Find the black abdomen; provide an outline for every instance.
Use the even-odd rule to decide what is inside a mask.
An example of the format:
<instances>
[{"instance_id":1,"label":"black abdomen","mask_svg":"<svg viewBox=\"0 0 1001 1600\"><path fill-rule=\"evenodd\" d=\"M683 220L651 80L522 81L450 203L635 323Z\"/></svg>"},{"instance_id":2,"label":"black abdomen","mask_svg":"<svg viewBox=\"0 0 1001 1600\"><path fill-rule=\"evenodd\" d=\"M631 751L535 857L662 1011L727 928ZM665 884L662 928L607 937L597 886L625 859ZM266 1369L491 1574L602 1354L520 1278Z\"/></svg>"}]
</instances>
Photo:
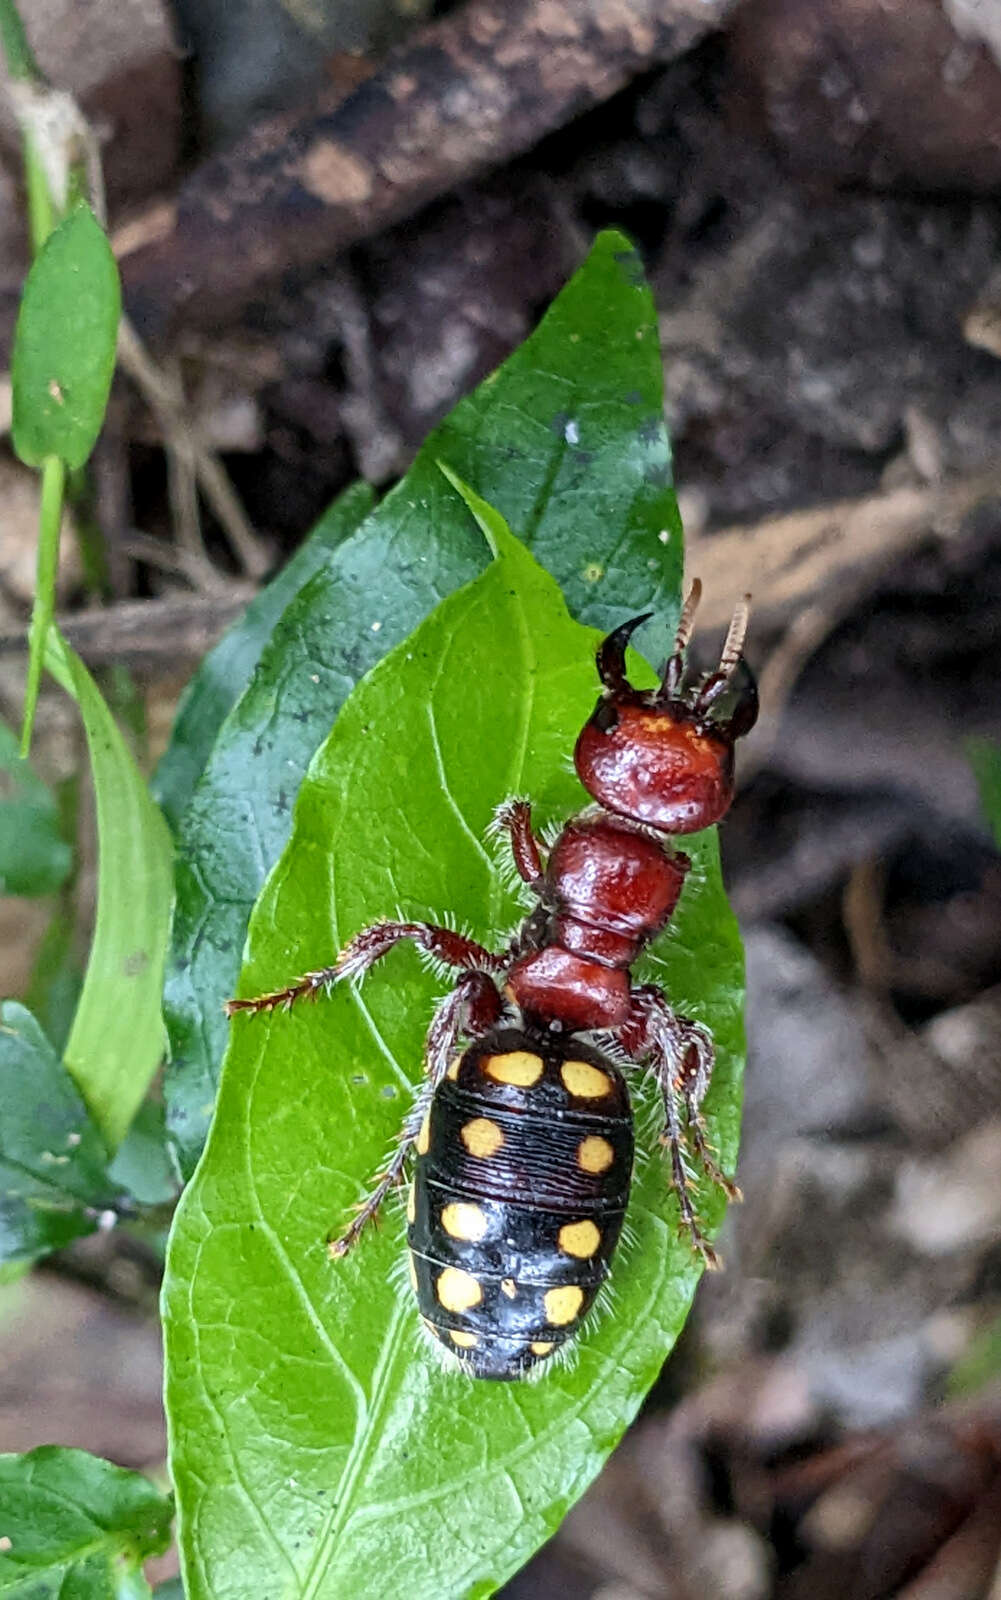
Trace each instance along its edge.
<instances>
[{"instance_id":1,"label":"black abdomen","mask_svg":"<svg viewBox=\"0 0 1001 1600\"><path fill-rule=\"evenodd\" d=\"M418 1142L418 1158L408 1212L412 1275L421 1313L431 1333L479 1377L515 1379L574 1336L607 1273L626 1209L633 1161L633 1126L627 1088L615 1066L578 1040L508 1028L494 1030L459 1057L437 1092Z\"/></svg>"}]
</instances>

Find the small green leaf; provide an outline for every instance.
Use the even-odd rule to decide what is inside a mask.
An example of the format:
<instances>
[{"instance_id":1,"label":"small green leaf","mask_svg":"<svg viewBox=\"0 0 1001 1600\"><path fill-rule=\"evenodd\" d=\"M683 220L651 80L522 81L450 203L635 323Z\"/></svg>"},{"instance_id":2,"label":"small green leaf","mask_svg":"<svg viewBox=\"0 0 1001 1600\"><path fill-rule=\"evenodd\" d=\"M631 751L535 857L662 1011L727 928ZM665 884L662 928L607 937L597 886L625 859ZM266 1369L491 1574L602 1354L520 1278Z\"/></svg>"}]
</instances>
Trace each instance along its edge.
<instances>
[{"instance_id":1,"label":"small green leaf","mask_svg":"<svg viewBox=\"0 0 1001 1600\"><path fill-rule=\"evenodd\" d=\"M140 1600L151 1593L140 1571L143 1561L166 1550L170 1540L172 1505L147 1479L79 1450L45 1446L24 1455L0 1455L0 1594L14 1600Z\"/></svg>"},{"instance_id":2,"label":"small green leaf","mask_svg":"<svg viewBox=\"0 0 1001 1600\"><path fill-rule=\"evenodd\" d=\"M992 741L982 738L972 738L967 743L967 754L979 788L981 805L985 816L992 830L997 847L1001 851L1001 747Z\"/></svg>"},{"instance_id":3,"label":"small green leaf","mask_svg":"<svg viewBox=\"0 0 1001 1600\"><path fill-rule=\"evenodd\" d=\"M172 849L168 830L97 687L81 661L53 627L46 653L46 666L78 705L86 734L96 800L99 853L96 922L83 987L65 1052L65 1061L110 1149L119 1145L163 1055L163 1034L160 1001L172 896Z\"/></svg>"},{"instance_id":4,"label":"small green leaf","mask_svg":"<svg viewBox=\"0 0 1001 1600\"><path fill-rule=\"evenodd\" d=\"M87 205L81 202L52 233L28 274L17 323L12 364L13 410L13 442L18 456L30 466L40 467L49 456L56 456L72 469L82 466L91 452L102 423L113 373L120 302L118 271L107 239Z\"/></svg>"},{"instance_id":5,"label":"small green leaf","mask_svg":"<svg viewBox=\"0 0 1001 1600\"><path fill-rule=\"evenodd\" d=\"M204 660L181 700L169 744L151 781L151 790L173 831L177 832L183 812L205 767L222 723L243 692L282 613L316 571L329 561L331 554L370 512L375 499L370 485L358 483L346 491L327 510L298 551L250 605L242 618L234 624Z\"/></svg>"},{"instance_id":6,"label":"small green leaf","mask_svg":"<svg viewBox=\"0 0 1001 1600\"><path fill-rule=\"evenodd\" d=\"M396 1135L421 1072L423 1036L442 981L403 945L365 980L286 1013L238 1018L224 1067L216 1117L199 1170L182 1201L170 1246L164 1298L168 1415L188 1600L270 1593L306 1600L376 1600L403 1593L411 1600L488 1595L543 1542L595 1474L635 1413L683 1324L699 1276L655 1142L656 1110L641 1074L633 1075L644 1148L609 1296L580 1339L574 1361L529 1384L479 1384L443 1370L421 1335L415 1306L403 1279L404 1221L397 1203L344 1262L330 1262L324 1240L349 1214ZM566 762L577 732L595 704L597 634L571 621L556 585L485 507L478 508L501 552L484 574L449 599L355 688L302 784L291 840L254 911L240 993L262 992L322 962L370 920L396 912L439 920L446 913L497 949L526 910L483 841L494 807L511 793L531 795L537 828L565 819L587 800ZM721 887L715 832L684 841L694 862L677 915L644 969L664 982L677 1009L711 1026L719 1054L707 1106L710 1134L728 1168L735 1158L740 1099L742 962L739 938ZM700 1185L702 1215L718 1223L721 1203Z\"/></svg>"},{"instance_id":7,"label":"small green leaf","mask_svg":"<svg viewBox=\"0 0 1001 1600\"><path fill-rule=\"evenodd\" d=\"M649 655L664 655L676 618L682 540L663 416L663 380L655 308L637 256L622 234L604 233L530 338L430 435L407 475L296 597L281 619L251 684L226 721L181 827L173 944L165 997L171 1057L165 1082L168 1122L186 1175L194 1168L211 1116L226 1033L220 1002L233 992L251 906L288 837L292 807L305 767L352 686L450 592L482 570L489 553L436 464L443 457L502 513L563 587L575 616L604 629L644 610L657 613L645 635Z\"/></svg>"},{"instance_id":8,"label":"small green leaf","mask_svg":"<svg viewBox=\"0 0 1001 1600\"><path fill-rule=\"evenodd\" d=\"M73 1082L30 1012L13 1001L0 1005L0 1263L28 1260L48 1253L98 1228L102 1213L114 1207L121 1193L107 1173L105 1149Z\"/></svg>"},{"instance_id":9,"label":"small green leaf","mask_svg":"<svg viewBox=\"0 0 1001 1600\"><path fill-rule=\"evenodd\" d=\"M51 792L18 755L18 740L6 726L0 723L0 894L34 896L50 894L59 888L68 876L72 862L72 851L60 835L58 804Z\"/></svg>"}]
</instances>

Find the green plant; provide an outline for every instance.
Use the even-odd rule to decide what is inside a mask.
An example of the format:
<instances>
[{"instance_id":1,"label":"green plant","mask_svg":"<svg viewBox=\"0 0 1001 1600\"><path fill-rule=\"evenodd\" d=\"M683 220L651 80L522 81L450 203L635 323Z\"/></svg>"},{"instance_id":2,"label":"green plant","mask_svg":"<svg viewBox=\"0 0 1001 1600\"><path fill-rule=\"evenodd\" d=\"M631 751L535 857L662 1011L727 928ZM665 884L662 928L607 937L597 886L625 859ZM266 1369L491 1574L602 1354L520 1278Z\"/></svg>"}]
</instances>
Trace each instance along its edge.
<instances>
[{"instance_id":1,"label":"green plant","mask_svg":"<svg viewBox=\"0 0 1001 1600\"><path fill-rule=\"evenodd\" d=\"M164 1181L138 1190L128 1142L163 1138L141 1104L160 1053L159 1002L170 892L178 897L164 992L171 1047L164 1093L176 1161L189 1182L172 1229L164 1291L171 1460L189 1600L212 1596L487 1595L547 1536L622 1434L682 1325L698 1278L661 1165L641 1167L611 1301L571 1364L532 1386L476 1387L442 1373L416 1337L415 1313L393 1277L402 1250L398 1215L338 1267L328 1262L323 1241L385 1148L416 1078L434 979L402 950L360 997L345 988L305 1013L240 1025L227 1052L221 1000L327 959L347 934L402 901L413 916L451 912L494 941L519 913L481 841L492 807L513 790L531 792L543 821L577 808L582 793L564 762L594 696L594 632L649 608L648 654L663 655L677 617L682 548L665 434L653 305L636 254L620 236L606 233L526 345L435 431L404 480L376 507L368 489L349 490L195 677L153 786L174 828L175 870L163 822L96 686L51 625L51 597L36 610L31 649L80 704L98 799L100 911L81 996L62 1059L28 1011L9 1002L0 1013L0 1173L5 1193L3 1260L15 1269L88 1229L163 1210ZM167 1503L149 1484L70 1451L0 1462L18 1496L17 1540L0 1547L0 1592L55 1592L71 1560L88 1551L81 1595L148 1594L140 1562L163 1543ZM676 921L648 958L678 1004L713 1028L720 1058L707 1109L725 1163L736 1155L741 1049L741 946L720 885L715 834L691 842L695 864ZM103 1532L47 1538L46 1484ZM48 391L44 371L21 386L21 439ZM31 295L32 320L48 316L45 284ZM49 434L29 448L47 463L58 448ZM459 494L441 465L472 486Z\"/></svg>"}]
</instances>

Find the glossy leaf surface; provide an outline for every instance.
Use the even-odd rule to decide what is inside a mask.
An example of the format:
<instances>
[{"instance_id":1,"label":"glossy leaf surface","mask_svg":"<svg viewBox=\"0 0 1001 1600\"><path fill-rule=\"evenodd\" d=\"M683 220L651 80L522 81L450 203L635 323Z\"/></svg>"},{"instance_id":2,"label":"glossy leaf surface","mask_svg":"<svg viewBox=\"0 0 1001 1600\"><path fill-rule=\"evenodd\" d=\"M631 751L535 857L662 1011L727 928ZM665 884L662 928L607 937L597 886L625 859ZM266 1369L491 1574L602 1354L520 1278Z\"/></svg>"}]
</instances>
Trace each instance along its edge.
<instances>
[{"instance_id":1,"label":"glossy leaf surface","mask_svg":"<svg viewBox=\"0 0 1001 1600\"><path fill-rule=\"evenodd\" d=\"M19 742L7 727L0 723L0 894L35 896L53 893L65 880L71 867L71 850L61 836L57 803L49 788L33 773L28 763L19 758Z\"/></svg>"},{"instance_id":2,"label":"glossy leaf surface","mask_svg":"<svg viewBox=\"0 0 1001 1600\"><path fill-rule=\"evenodd\" d=\"M222 723L243 692L281 614L316 571L328 561L331 553L358 525L373 507L374 495L368 484L355 484L333 503L293 557L251 603L246 612L204 659L181 701L168 747L160 761L150 787L173 831L178 830L183 812L201 776Z\"/></svg>"},{"instance_id":3,"label":"glossy leaf surface","mask_svg":"<svg viewBox=\"0 0 1001 1600\"><path fill-rule=\"evenodd\" d=\"M234 991L250 908L289 835L292 805L307 764L353 684L450 592L473 577L485 563L485 547L435 463L441 457L497 507L566 591L572 612L601 628L648 608L658 614L646 637L650 655L663 654L675 617L682 547L662 413L663 385L654 308L638 257L621 235L606 232L527 342L429 437L409 473L291 603L276 629L251 684L227 719L185 816L179 840L178 899L165 1003L172 1050L166 1083L168 1119L186 1173L190 1173L205 1138L227 1033L220 1003Z\"/></svg>"},{"instance_id":4,"label":"glossy leaf surface","mask_svg":"<svg viewBox=\"0 0 1001 1600\"><path fill-rule=\"evenodd\" d=\"M110 1149L114 1149L122 1139L163 1055L161 992L172 896L172 850L167 828L97 686L78 657L53 628L46 651L46 667L77 702L85 731L96 800L99 855L96 923L82 989L63 1057Z\"/></svg>"},{"instance_id":5,"label":"glossy leaf surface","mask_svg":"<svg viewBox=\"0 0 1001 1600\"><path fill-rule=\"evenodd\" d=\"M287 1013L237 1019L208 1148L174 1224L165 1289L168 1414L189 1600L267 1592L278 1600L375 1600L392 1593L419 1600L488 1595L545 1539L594 1475L640 1404L683 1323L698 1276L654 1142L649 1096L640 1090L641 1143L654 1154L638 1167L628 1221L631 1243L619 1250L610 1294L580 1339L576 1361L531 1384L483 1384L443 1370L423 1340L404 1268L404 1221L397 1203L344 1262L329 1261L324 1240L348 1215L393 1140L420 1074L423 1035L442 982L401 946L364 982ZM482 840L494 807L512 792L533 796L536 827L571 814L585 798L565 759L595 700L594 633L571 621L557 587L524 549L502 535L502 558L440 608L357 687L300 790L292 838L254 913L241 993L262 992L321 962L365 923L403 908L409 917L454 917L495 948L524 911ZM711 1025L720 1055L708 1103L710 1131L728 1166L734 1160L739 1112L742 970L739 938L721 889L715 835L685 841L695 861L675 920L645 967L664 980L677 1008ZM718 1199L702 1194L703 1212L718 1221Z\"/></svg>"},{"instance_id":6,"label":"glossy leaf surface","mask_svg":"<svg viewBox=\"0 0 1001 1600\"><path fill-rule=\"evenodd\" d=\"M146 1479L79 1450L45 1446L24 1455L0 1455L0 1515L5 1543L0 1551L0 1595L13 1600L142 1600L151 1593L140 1570L142 1561L168 1548L173 1505Z\"/></svg>"},{"instance_id":7,"label":"glossy leaf surface","mask_svg":"<svg viewBox=\"0 0 1001 1600\"><path fill-rule=\"evenodd\" d=\"M118 271L107 239L87 205L80 203L51 234L28 275L17 322L12 365L13 411L12 435L16 452L27 464L40 467L47 457L56 456L72 469L82 466L90 454L102 424L113 372L120 305Z\"/></svg>"},{"instance_id":8,"label":"glossy leaf surface","mask_svg":"<svg viewBox=\"0 0 1001 1600\"><path fill-rule=\"evenodd\" d=\"M0 1263L28 1260L48 1253L97 1228L102 1211L114 1205L120 1191L107 1174L105 1148L74 1083L31 1013L14 1001L0 1005Z\"/></svg>"}]
</instances>

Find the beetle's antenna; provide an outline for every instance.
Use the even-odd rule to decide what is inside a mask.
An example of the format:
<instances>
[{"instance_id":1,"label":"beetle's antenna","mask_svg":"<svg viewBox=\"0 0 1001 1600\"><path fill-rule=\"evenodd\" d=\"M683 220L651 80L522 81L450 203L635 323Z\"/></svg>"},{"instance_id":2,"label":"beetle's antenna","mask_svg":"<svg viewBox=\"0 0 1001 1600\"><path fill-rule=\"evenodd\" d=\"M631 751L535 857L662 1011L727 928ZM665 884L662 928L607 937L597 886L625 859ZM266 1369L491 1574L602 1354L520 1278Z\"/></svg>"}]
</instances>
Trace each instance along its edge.
<instances>
[{"instance_id":1,"label":"beetle's antenna","mask_svg":"<svg viewBox=\"0 0 1001 1600\"><path fill-rule=\"evenodd\" d=\"M656 698L658 702L677 698L681 690L685 664L685 655L693 629L694 619L702 594L701 580L695 577L691 584L680 615L672 653L664 667L661 684Z\"/></svg>"},{"instance_id":2,"label":"beetle's antenna","mask_svg":"<svg viewBox=\"0 0 1001 1600\"><path fill-rule=\"evenodd\" d=\"M674 646L674 655L681 655L686 651L693 631L694 618L702 596L702 581L696 577L692 581L680 615Z\"/></svg>"},{"instance_id":3,"label":"beetle's antenna","mask_svg":"<svg viewBox=\"0 0 1001 1600\"><path fill-rule=\"evenodd\" d=\"M751 594L745 594L735 609L728 630L721 655L718 671L727 681L731 678L741 657L749 621Z\"/></svg>"}]
</instances>

